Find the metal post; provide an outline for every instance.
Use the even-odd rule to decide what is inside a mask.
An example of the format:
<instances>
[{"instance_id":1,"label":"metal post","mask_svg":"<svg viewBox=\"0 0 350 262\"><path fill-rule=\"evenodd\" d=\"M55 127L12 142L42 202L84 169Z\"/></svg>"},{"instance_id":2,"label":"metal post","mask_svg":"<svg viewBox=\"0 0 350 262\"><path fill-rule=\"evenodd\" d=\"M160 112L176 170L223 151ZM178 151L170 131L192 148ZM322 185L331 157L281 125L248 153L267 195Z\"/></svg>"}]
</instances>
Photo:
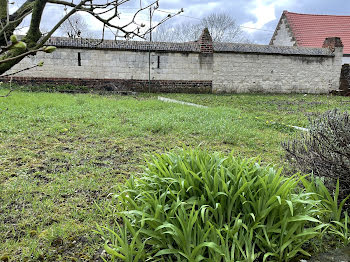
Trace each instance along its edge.
<instances>
[{"instance_id":1,"label":"metal post","mask_svg":"<svg viewBox=\"0 0 350 262\"><path fill-rule=\"evenodd\" d=\"M150 36L149 43L150 41L149 48L149 77L148 81L149 89L149 93L151 93L151 50L152 34L152 7L150 7Z\"/></svg>"}]
</instances>

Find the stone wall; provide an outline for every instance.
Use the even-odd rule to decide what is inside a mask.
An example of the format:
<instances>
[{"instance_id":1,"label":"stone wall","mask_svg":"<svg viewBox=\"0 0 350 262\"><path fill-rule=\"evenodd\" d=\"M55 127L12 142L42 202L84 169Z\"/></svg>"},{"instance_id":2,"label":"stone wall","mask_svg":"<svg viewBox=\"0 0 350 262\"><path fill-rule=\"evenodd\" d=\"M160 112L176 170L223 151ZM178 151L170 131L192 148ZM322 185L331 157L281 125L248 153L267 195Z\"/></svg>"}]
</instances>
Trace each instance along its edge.
<instances>
[{"instance_id":1,"label":"stone wall","mask_svg":"<svg viewBox=\"0 0 350 262\"><path fill-rule=\"evenodd\" d=\"M16 75L13 80L24 84L49 83L69 83L99 88L104 86L120 90L143 91L148 91L149 57L149 50L151 55L151 92L231 93L254 92L283 93L325 93L339 89L339 80L341 67L342 47L341 42L328 41L328 46L321 48L282 47L267 45L258 45L223 43L213 43L207 29L197 42L181 43L158 43L123 41L105 41L100 43L89 40L60 38L51 38L48 44L57 46L58 50L51 54L40 53L35 56L26 58L12 69L9 73L31 66L43 61L45 66L22 72ZM8 78L2 78L1 81L8 81Z\"/></svg>"},{"instance_id":2,"label":"stone wall","mask_svg":"<svg viewBox=\"0 0 350 262\"><path fill-rule=\"evenodd\" d=\"M51 54L41 53L29 58L25 58L22 62L14 67L12 71L19 70L44 61L44 66L20 73L18 76L22 76L64 78L70 78L131 79L148 80L149 57L149 53L142 51L114 51L106 50L59 48ZM208 59L205 55L199 53L151 52L151 79L158 80L212 80L212 60Z\"/></svg>"},{"instance_id":3,"label":"stone wall","mask_svg":"<svg viewBox=\"0 0 350 262\"><path fill-rule=\"evenodd\" d=\"M232 54L227 52L215 53L214 60L213 92L220 93L289 93L312 93L317 94L324 93L328 93L332 90L338 90L342 59L342 47L336 48L332 54L329 53L330 49L314 49L295 47L276 47L272 46L268 47L260 47L245 45L244 47L238 48L233 45L229 50L238 50Z\"/></svg>"},{"instance_id":4,"label":"stone wall","mask_svg":"<svg viewBox=\"0 0 350 262\"><path fill-rule=\"evenodd\" d=\"M281 46L294 46L296 45L296 41L293 38L293 36L291 30L285 17L282 16L282 17L276 29L276 31L273 37L270 42L270 45Z\"/></svg>"}]
</instances>

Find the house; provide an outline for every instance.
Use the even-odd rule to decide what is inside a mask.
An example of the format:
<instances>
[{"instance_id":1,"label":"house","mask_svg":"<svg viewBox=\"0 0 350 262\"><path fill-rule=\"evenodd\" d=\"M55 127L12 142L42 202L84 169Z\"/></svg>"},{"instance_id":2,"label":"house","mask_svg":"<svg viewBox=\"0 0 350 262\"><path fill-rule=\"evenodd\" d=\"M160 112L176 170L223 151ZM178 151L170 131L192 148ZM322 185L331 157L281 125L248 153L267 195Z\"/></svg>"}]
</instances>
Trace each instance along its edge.
<instances>
[{"instance_id":1,"label":"house","mask_svg":"<svg viewBox=\"0 0 350 262\"><path fill-rule=\"evenodd\" d=\"M327 15L309 14L302 14L285 11L284 10L269 45L280 46L290 46L313 47L322 47L325 37L340 37L341 40L344 46L343 55L343 64L350 64L350 16Z\"/></svg>"}]
</instances>

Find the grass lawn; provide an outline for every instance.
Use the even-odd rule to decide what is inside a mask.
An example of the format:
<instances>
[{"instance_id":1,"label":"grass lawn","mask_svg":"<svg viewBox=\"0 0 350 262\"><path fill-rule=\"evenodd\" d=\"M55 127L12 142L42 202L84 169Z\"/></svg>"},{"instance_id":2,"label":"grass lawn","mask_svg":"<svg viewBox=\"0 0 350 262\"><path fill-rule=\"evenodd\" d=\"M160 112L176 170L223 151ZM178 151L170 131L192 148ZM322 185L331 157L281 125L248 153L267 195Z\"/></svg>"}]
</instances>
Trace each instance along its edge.
<instances>
[{"instance_id":1,"label":"grass lawn","mask_svg":"<svg viewBox=\"0 0 350 262\"><path fill-rule=\"evenodd\" d=\"M349 107L350 102L349 98L342 97L303 95L204 95L164 94L163 96L208 106L210 108L199 108L161 102L157 100L157 95L119 96L102 96L86 94L76 94L13 92L9 97L0 99L0 259L12 261L98 261L102 244L101 239L92 232L96 223L102 224L109 223L103 212L98 211L112 205L111 193L115 192L115 186L123 182L129 175L140 171L146 154L157 152L162 152L181 146L202 147L214 151L235 152L247 157L260 156L263 162L285 165L280 142L299 134L287 125L307 126L307 118L336 107L345 110ZM6 94L7 90L1 89L0 95Z\"/></svg>"}]
</instances>

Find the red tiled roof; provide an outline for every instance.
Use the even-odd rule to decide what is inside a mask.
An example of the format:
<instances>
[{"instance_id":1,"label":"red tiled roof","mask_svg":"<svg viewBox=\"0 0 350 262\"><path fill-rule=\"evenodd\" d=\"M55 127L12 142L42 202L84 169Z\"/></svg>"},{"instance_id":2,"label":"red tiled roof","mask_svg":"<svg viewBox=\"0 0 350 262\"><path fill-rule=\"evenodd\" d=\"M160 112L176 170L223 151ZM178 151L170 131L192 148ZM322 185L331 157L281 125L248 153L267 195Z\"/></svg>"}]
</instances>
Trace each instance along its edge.
<instances>
[{"instance_id":1,"label":"red tiled roof","mask_svg":"<svg viewBox=\"0 0 350 262\"><path fill-rule=\"evenodd\" d=\"M325 15L303 14L295 13L284 11L283 14L285 15L292 30L298 46L313 47L322 47L325 38L330 37L340 37L344 46L344 54L350 54L350 16Z\"/></svg>"}]
</instances>

